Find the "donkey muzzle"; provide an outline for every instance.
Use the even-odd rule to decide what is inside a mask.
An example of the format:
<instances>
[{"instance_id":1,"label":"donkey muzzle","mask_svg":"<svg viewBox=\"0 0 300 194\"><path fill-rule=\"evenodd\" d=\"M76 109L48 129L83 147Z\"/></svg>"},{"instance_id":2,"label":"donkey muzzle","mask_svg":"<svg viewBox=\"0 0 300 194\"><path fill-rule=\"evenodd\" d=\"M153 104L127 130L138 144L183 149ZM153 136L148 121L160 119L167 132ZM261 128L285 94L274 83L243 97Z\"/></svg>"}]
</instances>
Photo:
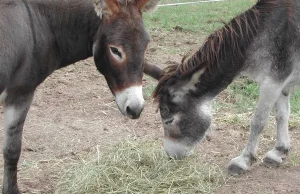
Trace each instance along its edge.
<instances>
[{"instance_id":1,"label":"donkey muzzle","mask_svg":"<svg viewBox=\"0 0 300 194\"><path fill-rule=\"evenodd\" d=\"M179 159L179 160L189 156L193 154L193 152L192 147L187 146L181 142L174 140L166 138L164 140L164 148L166 152L170 159Z\"/></svg>"},{"instance_id":2,"label":"donkey muzzle","mask_svg":"<svg viewBox=\"0 0 300 194\"><path fill-rule=\"evenodd\" d=\"M142 90L142 86L132 86L120 92L116 93L116 100L119 110L125 115L132 119L136 119L140 117L141 112L143 111L144 105L144 100Z\"/></svg>"}]
</instances>

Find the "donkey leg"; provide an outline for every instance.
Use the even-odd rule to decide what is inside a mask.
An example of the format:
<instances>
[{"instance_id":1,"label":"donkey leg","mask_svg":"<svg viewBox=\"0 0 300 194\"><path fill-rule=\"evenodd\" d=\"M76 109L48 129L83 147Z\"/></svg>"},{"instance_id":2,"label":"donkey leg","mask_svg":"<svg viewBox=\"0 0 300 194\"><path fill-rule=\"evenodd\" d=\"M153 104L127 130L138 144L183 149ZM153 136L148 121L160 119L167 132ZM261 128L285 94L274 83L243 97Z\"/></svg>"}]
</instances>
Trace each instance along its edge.
<instances>
[{"instance_id":1,"label":"donkey leg","mask_svg":"<svg viewBox=\"0 0 300 194\"><path fill-rule=\"evenodd\" d=\"M262 131L269 118L269 115L274 105L274 104L281 92L281 86L269 80L261 84L259 101L253 118L251 122L251 129L247 144L243 151L242 151L241 155L231 160L229 164L228 169L229 174L234 175L244 173L256 160L256 153L258 148L259 138Z\"/></svg>"},{"instance_id":2,"label":"donkey leg","mask_svg":"<svg viewBox=\"0 0 300 194\"><path fill-rule=\"evenodd\" d=\"M282 163L284 158L286 157L288 152L290 148L290 140L288 130L288 123L290 112L290 95L288 90L282 92L275 104L276 119L277 125L277 136L276 140L275 147L267 153L264 159L264 163L268 166L278 166Z\"/></svg>"},{"instance_id":3,"label":"donkey leg","mask_svg":"<svg viewBox=\"0 0 300 194\"><path fill-rule=\"evenodd\" d=\"M17 182L17 166L21 151L21 142L23 127L27 113L29 109L33 97L33 93L26 95L23 94L19 96L14 96L8 95L5 101L4 106L4 139L3 144L4 166L3 191L3 194L16 194L20 193L18 189Z\"/></svg>"}]
</instances>

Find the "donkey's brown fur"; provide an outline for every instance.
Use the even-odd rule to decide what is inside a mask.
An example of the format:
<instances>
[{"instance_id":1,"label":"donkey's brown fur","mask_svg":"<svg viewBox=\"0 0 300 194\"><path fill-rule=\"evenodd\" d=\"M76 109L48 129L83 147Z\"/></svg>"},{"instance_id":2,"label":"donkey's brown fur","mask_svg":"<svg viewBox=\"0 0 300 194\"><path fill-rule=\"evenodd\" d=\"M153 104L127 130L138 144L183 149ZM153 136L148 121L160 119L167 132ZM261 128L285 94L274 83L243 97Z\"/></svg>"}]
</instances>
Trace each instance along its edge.
<instances>
[{"instance_id":1,"label":"donkey's brown fur","mask_svg":"<svg viewBox=\"0 0 300 194\"><path fill-rule=\"evenodd\" d=\"M145 51L150 40L149 35L146 31L142 17L142 13L157 6L158 0L94 0L94 5L92 0L0 0L0 103L4 108L3 152L4 168L2 190L2 194L20 194L17 183L17 166L21 151L22 133L25 120L36 89L48 76L56 70L93 56L97 69L105 77L108 86L115 97L119 110L125 115L136 120L140 115L144 107L144 100L142 92L142 83ZM145 64L145 68L150 67Z\"/></svg>"}]
</instances>

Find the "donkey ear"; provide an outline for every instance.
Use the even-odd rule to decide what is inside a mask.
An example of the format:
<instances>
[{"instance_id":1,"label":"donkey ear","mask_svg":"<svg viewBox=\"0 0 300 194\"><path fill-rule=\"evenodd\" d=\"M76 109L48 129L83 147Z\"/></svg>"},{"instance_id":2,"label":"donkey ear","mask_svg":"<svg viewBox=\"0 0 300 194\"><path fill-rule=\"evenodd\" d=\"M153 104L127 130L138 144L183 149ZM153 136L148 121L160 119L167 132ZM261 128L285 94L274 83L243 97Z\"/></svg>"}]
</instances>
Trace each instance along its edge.
<instances>
[{"instance_id":1,"label":"donkey ear","mask_svg":"<svg viewBox=\"0 0 300 194\"><path fill-rule=\"evenodd\" d=\"M114 14L119 12L120 8L120 4L119 4L118 0L93 0L94 5L95 9L95 10L97 14L100 18L105 17L109 17Z\"/></svg>"},{"instance_id":2,"label":"donkey ear","mask_svg":"<svg viewBox=\"0 0 300 194\"><path fill-rule=\"evenodd\" d=\"M193 90L195 89L195 85L199 82L200 82L200 78L203 73L205 72L206 68L205 66L204 68L202 68L196 71L192 74L191 73L191 78L189 80L184 86L185 90Z\"/></svg>"},{"instance_id":3,"label":"donkey ear","mask_svg":"<svg viewBox=\"0 0 300 194\"><path fill-rule=\"evenodd\" d=\"M186 81L182 83L178 82L172 86L168 88L173 97L172 101L175 102L181 102L184 96L192 91L196 91L197 90L196 85L198 83L201 76L205 71L206 68L202 68L188 75L184 75L188 77L183 78L186 80Z\"/></svg>"},{"instance_id":4,"label":"donkey ear","mask_svg":"<svg viewBox=\"0 0 300 194\"><path fill-rule=\"evenodd\" d=\"M149 63L146 59L144 62L144 68L143 72L147 75L150 76L155 79L158 80L161 78L163 70L157 66Z\"/></svg>"},{"instance_id":5,"label":"donkey ear","mask_svg":"<svg viewBox=\"0 0 300 194\"><path fill-rule=\"evenodd\" d=\"M139 8L141 12L145 12L152 11L156 10L158 6L160 0L137 0L137 7Z\"/></svg>"}]
</instances>

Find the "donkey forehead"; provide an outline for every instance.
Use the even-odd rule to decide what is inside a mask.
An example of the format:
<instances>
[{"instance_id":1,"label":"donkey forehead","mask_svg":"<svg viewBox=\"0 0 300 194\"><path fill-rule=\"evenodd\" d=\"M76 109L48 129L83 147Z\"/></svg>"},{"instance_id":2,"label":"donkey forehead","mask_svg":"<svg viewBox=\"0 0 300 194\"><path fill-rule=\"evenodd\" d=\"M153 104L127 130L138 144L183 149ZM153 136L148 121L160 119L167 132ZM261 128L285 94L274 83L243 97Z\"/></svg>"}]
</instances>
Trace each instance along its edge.
<instances>
[{"instance_id":1,"label":"donkey forehead","mask_svg":"<svg viewBox=\"0 0 300 194\"><path fill-rule=\"evenodd\" d=\"M134 23L138 22L143 20L142 15L142 14L138 8L134 3L130 3L126 4L125 3L121 3L121 5L119 11L115 13L110 17L106 19L106 22L110 23L118 19L121 19L127 22Z\"/></svg>"},{"instance_id":2,"label":"donkey forehead","mask_svg":"<svg viewBox=\"0 0 300 194\"><path fill-rule=\"evenodd\" d=\"M150 37L147 31L144 26L144 24L142 20L138 21L128 21L122 18L120 18L112 23L110 26L111 30L110 28L109 32L108 32L110 36L124 36L127 38L131 38L135 39L140 37L144 37L148 39L150 39Z\"/></svg>"},{"instance_id":3,"label":"donkey forehead","mask_svg":"<svg viewBox=\"0 0 300 194\"><path fill-rule=\"evenodd\" d=\"M118 1L120 4L121 5L124 7L126 7L132 5L136 6L137 4L137 0L118 0Z\"/></svg>"},{"instance_id":4,"label":"donkey forehead","mask_svg":"<svg viewBox=\"0 0 300 194\"><path fill-rule=\"evenodd\" d=\"M130 41L137 40L141 38L147 40L145 41L150 41L150 37L144 25L143 19L141 18L136 19L129 16L125 14L120 13L118 17L109 20L106 30L105 30L108 36L113 38L114 39L118 38L118 39L122 40L127 39Z\"/></svg>"},{"instance_id":5,"label":"donkey forehead","mask_svg":"<svg viewBox=\"0 0 300 194\"><path fill-rule=\"evenodd\" d=\"M170 100L174 103L182 103L187 95L190 94L191 91L195 91L196 89L196 88L193 84L189 84L189 81L187 80L179 80L181 81L176 81L178 82L174 84L167 87L164 93L168 93L167 97L171 99L168 100Z\"/></svg>"},{"instance_id":6,"label":"donkey forehead","mask_svg":"<svg viewBox=\"0 0 300 194\"><path fill-rule=\"evenodd\" d=\"M107 36L107 45L110 46L117 46L122 47L126 53L130 51L134 54L133 56L140 58L140 57L144 58L143 54L150 40L150 38L147 32L138 32L133 30L127 29L128 30L123 29L120 29L119 33L108 33ZM116 28L116 30L118 29L120 28Z\"/></svg>"}]
</instances>

